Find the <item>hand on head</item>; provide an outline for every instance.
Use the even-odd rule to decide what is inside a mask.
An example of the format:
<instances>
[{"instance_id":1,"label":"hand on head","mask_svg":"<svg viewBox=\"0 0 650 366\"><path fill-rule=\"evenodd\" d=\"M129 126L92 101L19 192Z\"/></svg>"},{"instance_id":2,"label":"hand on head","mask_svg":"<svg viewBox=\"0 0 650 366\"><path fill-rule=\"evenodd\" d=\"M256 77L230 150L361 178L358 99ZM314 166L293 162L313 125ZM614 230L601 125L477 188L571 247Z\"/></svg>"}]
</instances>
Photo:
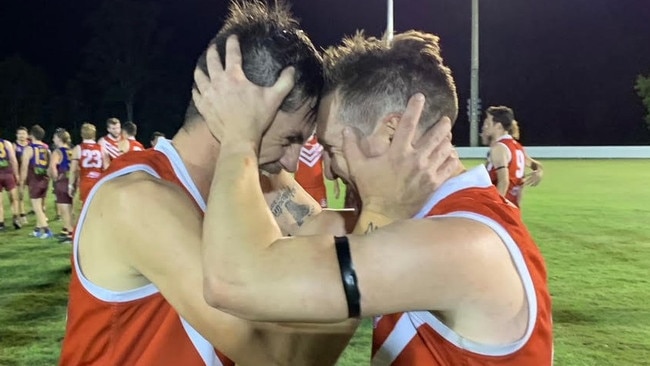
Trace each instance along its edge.
<instances>
[{"instance_id":1,"label":"hand on head","mask_svg":"<svg viewBox=\"0 0 650 366\"><path fill-rule=\"evenodd\" d=\"M404 219L412 217L421 209L423 204L437 188L459 171L462 165L451 142L451 120L445 116L415 142L414 138L425 100L421 93L410 98L407 107L398 124L390 146L379 155L372 156L360 148L359 140L354 130L349 128L344 131L344 151L350 175L358 190L364 209L376 210L389 217L396 219Z\"/></svg>"},{"instance_id":2,"label":"hand on head","mask_svg":"<svg viewBox=\"0 0 650 366\"><path fill-rule=\"evenodd\" d=\"M192 95L195 106L204 119L214 137L222 143L240 143L251 142L258 149L263 134L275 117L282 102L294 86L294 67L284 68L275 84L269 87L264 87L256 85L249 80L244 73L242 66L242 58L239 43L236 36L230 36L226 43L225 69L222 65L215 44L208 47L206 59L208 71L208 75L198 68L194 71L195 87L192 91Z\"/></svg>"}]
</instances>

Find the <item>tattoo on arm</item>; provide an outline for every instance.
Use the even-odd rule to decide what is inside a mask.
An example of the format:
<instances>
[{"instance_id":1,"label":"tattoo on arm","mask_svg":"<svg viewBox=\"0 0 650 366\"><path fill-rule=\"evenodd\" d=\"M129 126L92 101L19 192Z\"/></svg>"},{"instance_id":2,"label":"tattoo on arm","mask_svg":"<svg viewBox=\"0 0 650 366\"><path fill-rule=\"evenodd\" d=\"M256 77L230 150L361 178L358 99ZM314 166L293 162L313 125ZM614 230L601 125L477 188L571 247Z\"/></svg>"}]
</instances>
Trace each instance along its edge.
<instances>
[{"instance_id":1,"label":"tattoo on arm","mask_svg":"<svg viewBox=\"0 0 650 366\"><path fill-rule=\"evenodd\" d=\"M313 212L313 209L310 205L298 203L294 201L296 189L292 187L282 190L281 192L275 200L270 204L270 209L275 218L280 217L285 211L290 214L299 226L303 224L306 218L310 216Z\"/></svg>"},{"instance_id":2,"label":"tattoo on arm","mask_svg":"<svg viewBox=\"0 0 650 366\"><path fill-rule=\"evenodd\" d=\"M368 234L378 229L378 225L377 227L374 223L370 222L368 225L367 229L365 230L365 234Z\"/></svg>"}]
</instances>

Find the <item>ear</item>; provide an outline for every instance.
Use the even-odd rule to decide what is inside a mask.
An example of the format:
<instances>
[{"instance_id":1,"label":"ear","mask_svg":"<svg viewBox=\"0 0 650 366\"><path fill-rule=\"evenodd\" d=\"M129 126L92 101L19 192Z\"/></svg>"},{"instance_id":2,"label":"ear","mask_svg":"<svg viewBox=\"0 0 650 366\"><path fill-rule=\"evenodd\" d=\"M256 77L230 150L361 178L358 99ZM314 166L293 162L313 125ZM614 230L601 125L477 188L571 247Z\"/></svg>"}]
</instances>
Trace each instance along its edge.
<instances>
[{"instance_id":1,"label":"ear","mask_svg":"<svg viewBox=\"0 0 650 366\"><path fill-rule=\"evenodd\" d=\"M372 134L366 137L368 153L369 151L370 156L378 155L384 153L389 148L401 117L401 113L391 113L386 115L380 120Z\"/></svg>"},{"instance_id":2,"label":"ear","mask_svg":"<svg viewBox=\"0 0 650 366\"><path fill-rule=\"evenodd\" d=\"M378 138L389 142L392 141L393 136L399 123L401 117L401 113L391 113L386 115L381 119L376 128L373 134Z\"/></svg>"}]
</instances>

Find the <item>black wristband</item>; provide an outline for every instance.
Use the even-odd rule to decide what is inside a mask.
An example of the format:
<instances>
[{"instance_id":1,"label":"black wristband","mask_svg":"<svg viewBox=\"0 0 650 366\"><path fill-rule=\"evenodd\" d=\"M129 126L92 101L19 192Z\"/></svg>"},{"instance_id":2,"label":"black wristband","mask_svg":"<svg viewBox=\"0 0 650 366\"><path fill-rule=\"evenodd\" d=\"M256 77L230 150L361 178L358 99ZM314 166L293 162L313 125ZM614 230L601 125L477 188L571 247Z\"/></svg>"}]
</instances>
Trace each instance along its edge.
<instances>
[{"instance_id":1,"label":"black wristband","mask_svg":"<svg viewBox=\"0 0 650 366\"><path fill-rule=\"evenodd\" d=\"M346 298L348 309L348 318L358 318L360 315L360 293L356 273L354 269L351 257L348 238L344 236L342 237L335 237L335 244L342 282Z\"/></svg>"}]
</instances>

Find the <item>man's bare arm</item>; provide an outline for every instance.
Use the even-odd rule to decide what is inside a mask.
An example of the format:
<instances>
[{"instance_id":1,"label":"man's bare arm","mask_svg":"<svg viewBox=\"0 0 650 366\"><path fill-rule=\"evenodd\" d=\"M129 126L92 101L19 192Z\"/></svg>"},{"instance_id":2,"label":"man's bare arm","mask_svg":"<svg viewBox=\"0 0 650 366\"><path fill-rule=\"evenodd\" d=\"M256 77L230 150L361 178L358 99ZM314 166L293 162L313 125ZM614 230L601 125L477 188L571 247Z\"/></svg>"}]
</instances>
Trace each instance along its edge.
<instances>
[{"instance_id":1,"label":"man's bare arm","mask_svg":"<svg viewBox=\"0 0 650 366\"><path fill-rule=\"evenodd\" d=\"M81 149L79 145L76 145L72 151L71 161L70 168L70 176L69 180L70 184L77 185L79 177L79 169L80 151Z\"/></svg>"},{"instance_id":2,"label":"man's bare arm","mask_svg":"<svg viewBox=\"0 0 650 366\"><path fill-rule=\"evenodd\" d=\"M508 165L510 161L509 151L507 147L501 143L495 143L491 149L489 158L492 164L497 171L497 177L498 181L496 186L501 196L505 196L507 192L509 184L509 172Z\"/></svg>"},{"instance_id":3,"label":"man's bare arm","mask_svg":"<svg viewBox=\"0 0 650 366\"><path fill-rule=\"evenodd\" d=\"M356 328L356 323L344 323L330 326L257 323L245 321L206 305L202 295L203 283L200 252L202 216L182 189L167 183L156 180L143 173L135 173L129 176L112 181L101 187L93 201L89 215L104 215L105 219L92 228L92 220L87 220L84 229L109 241L111 246L120 252L125 263L157 286L163 295L180 314L185 319L218 349L241 365L294 365L332 365L342 351ZM107 212L117 208L125 215L114 215ZM112 230L120 226L125 230ZM82 230L81 235L82 244L84 239Z\"/></svg>"},{"instance_id":4,"label":"man's bare arm","mask_svg":"<svg viewBox=\"0 0 650 366\"><path fill-rule=\"evenodd\" d=\"M19 170L19 165L16 157L14 147L13 149L13 144L7 141L4 142L5 146L5 150L8 155L9 162L15 177L19 180L20 173Z\"/></svg>"},{"instance_id":5,"label":"man's bare arm","mask_svg":"<svg viewBox=\"0 0 650 366\"><path fill-rule=\"evenodd\" d=\"M235 148L222 150L216 174L222 177L213 183L204 226L203 253L206 300L212 305L239 316L260 321L315 321L332 322L347 319L348 313L333 237L328 235L285 238L281 233L265 206L261 191L254 190L258 179L256 169L250 168L256 160L255 152ZM481 292L480 288L492 288L496 281L503 281L503 286L516 295L508 281L511 272L494 270L497 261L510 260L498 236L482 224L462 219L403 221L378 229L366 235L349 235L351 254L359 280L362 316L368 316L410 310L443 310L459 306L465 293ZM373 221L362 217L360 223ZM462 267L463 276L456 276ZM260 304L275 304L279 306L264 306ZM512 295L503 294L509 300ZM361 215L372 215L367 211ZM228 293L227 297L218 295Z\"/></svg>"},{"instance_id":6,"label":"man's bare arm","mask_svg":"<svg viewBox=\"0 0 650 366\"><path fill-rule=\"evenodd\" d=\"M34 153L33 147L29 146L30 147L26 147L23 153L22 158L22 162L20 176L20 185L23 186L26 184L30 160Z\"/></svg>"},{"instance_id":7,"label":"man's bare arm","mask_svg":"<svg viewBox=\"0 0 650 366\"><path fill-rule=\"evenodd\" d=\"M61 151L62 150L56 149L52 155L50 159L50 163L48 169L48 174L53 181L55 181L58 177L58 172L57 165L61 162L62 158Z\"/></svg>"},{"instance_id":8,"label":"man's bare arm","mask_svg":"<svg viewBox=\"0 0 650 366\"><path fill-rule=\"evenodd\" d=\"M261 175L260 178L265 199L283 235L293 235L309 233L320 233L327 232L338 235L343 235L353 229L356 218L354 211L347 210L343 211L324 209L302 188L288 172L283 171L274 175Z\"/></svg>"}]
</instances>

